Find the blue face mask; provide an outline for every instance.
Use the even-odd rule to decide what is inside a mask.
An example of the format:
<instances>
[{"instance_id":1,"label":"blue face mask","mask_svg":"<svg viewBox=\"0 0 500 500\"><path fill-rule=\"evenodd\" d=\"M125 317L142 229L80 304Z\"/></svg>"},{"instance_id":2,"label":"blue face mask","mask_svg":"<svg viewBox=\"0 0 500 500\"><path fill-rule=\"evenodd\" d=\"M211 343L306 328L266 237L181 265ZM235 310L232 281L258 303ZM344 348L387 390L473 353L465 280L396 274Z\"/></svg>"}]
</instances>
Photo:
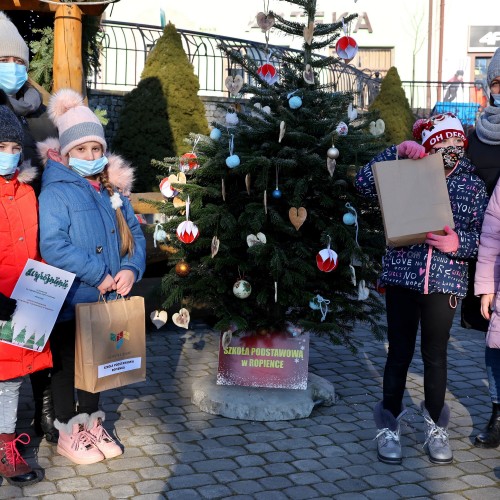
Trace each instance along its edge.
<instances>
[{"instance_id":1,"label":"blue face mask","mask_svg":"<svg viewBox=\"0 0 500 500\"><path fill-rule=\"evenodd\" d=\"M491 94L491 99L494 106L499 107L500 107L500 94Z\"/></svg>"},{"instance_id":2,"label":"blue face mask","mask_svg":"<svg viewBox=\"0 0 500 500\"><path fill-rule=\"evenodd\" d=\"M17 153L13 154L0 152L0 176L7 176L13 174L19 164L21 153Z\"/></svg>"},{"instance_id":3,"label":"blue face mask","mask_svg":"<svg viewBox=\"0 0 500 500\"><path fill-rule=\"evenodd\" d=\"M69 158L69 166L77 173L83 177L93 176L102 172L109 161L105 155L100 158L95 160L85 160L72 157Z\"/></svg>"},{"instance_id":4,"label":"blue face mask","mask_svg":"<svg viewBox=\"0 0 500 500\"><path fill-rule=\"evenodd\" d=\"M0 63L0 88L8 95L15 95L23 86L26 82L28 77L26 66L15 63Z\"/></svg>"}]
</instances>

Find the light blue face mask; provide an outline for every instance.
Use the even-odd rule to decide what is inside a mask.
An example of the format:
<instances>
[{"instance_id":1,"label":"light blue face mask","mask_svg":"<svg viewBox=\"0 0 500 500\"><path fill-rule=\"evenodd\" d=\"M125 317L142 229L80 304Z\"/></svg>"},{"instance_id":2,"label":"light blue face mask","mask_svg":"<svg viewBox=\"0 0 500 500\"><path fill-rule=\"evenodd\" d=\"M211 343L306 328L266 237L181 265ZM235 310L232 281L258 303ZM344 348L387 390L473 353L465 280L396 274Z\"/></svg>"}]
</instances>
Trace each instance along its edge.
<instances>
[{"instance_id":1,"label":"light blue face mask","mask_svg":"<svg viewBox=\"0 0 500 500\"><path fill-rule=\"evenodd\" d=\"M493 105L497 107L500 107L500 94L491 94L492 102L493 100Z\"/></svg>"},{"instance_id":2,"label":"light blue face mask","mask_svg":"<svg viewBox=\"0 0 500 500\"><path fill-rule=\"evenodd\" d=\"M8 153L0 152L0 176L7 176L13 174L19 164L21 153L19 152L14 154Z\"/></svg>"},{"instance_id":3,"label":"light blue face mask","mask_svg":"<svg viewBox=\"0 0 500 500\"><path fill-rule=\"evenodd\" d=\"M105 155L100 158L95 160L85 160L72 157L69 158L69 166L77 173L83 177L93 176L102 172L109 161Z\"/></svg>"},{"instance_id":4,"label":"light blue face mask","mask_svg":"<svg viewBox=\"0 0 500 500\"><path fill-rule=\"evenodd\" d=\"M15 95L23 86L26 82L28 77L26 66L15 63L0 63L0 88L8 95Z\"/></svg>"}]
</instances>

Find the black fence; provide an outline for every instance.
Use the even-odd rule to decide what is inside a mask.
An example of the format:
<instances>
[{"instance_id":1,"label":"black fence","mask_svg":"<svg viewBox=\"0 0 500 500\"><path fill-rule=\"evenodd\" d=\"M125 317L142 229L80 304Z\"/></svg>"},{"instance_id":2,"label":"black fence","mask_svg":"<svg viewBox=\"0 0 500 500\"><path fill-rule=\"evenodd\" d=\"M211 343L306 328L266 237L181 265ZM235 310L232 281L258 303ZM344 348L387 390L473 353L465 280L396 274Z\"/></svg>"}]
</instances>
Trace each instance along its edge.
<instances>
[{"instance_id":1,"label":"black fence","mask_svg":"<svg viewBox=\"0 0 500 500\"><path fill-rule=\"evenodd\" d=\"M138 84L147 56L163 32L162 27L105 21L103 27L101 71L88 82L90 88L102 90L131 90ZM185 30L177 30L182 38L184 49L200 81L200 95L224 97L230 96L224 84L226 76L241 73L247 83L249 77L233 64L226 54L218 47L222 41L227 46L251 58L259 65L266 63L265 45L257 42ZM340 63L320 70L319 77L321 84L331 87L332 91L353 91L355 95L354 105L365 109L380 90L380 80L347 64ZM279 70L283 54L289 55L301 52L284 46L269 46L271 53L270 62Z\"/></svg>"},{"instance_id":2,"label":"black fence","mask_svg":"<svg viewBox=\"0 0 500 500\"><path fill-rule=\"evenodd\" d=\"M429 116L429 114L434 114L444 112L452 112L458 116L465 127L474 125L476 117L488 103L488 97L485 84L478 82L456 82L458 83L440 82L414 81L415 82L403 81L402 84L411 107L418 116Z\"/></svg>"}]
</instances>

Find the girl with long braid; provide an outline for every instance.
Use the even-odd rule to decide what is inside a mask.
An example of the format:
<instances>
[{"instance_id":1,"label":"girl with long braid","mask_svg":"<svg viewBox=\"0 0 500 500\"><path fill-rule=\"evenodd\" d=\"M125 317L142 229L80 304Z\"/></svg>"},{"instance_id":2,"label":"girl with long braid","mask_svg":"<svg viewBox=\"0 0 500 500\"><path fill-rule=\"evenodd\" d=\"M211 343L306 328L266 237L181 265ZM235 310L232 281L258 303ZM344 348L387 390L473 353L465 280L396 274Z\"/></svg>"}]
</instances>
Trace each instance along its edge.
<instances>
[{"instance_id":1,"label":"girl with long braid","mask_svg":"<svg viewBox=\"0 0 500 500\"><path fill-rule=\"evenodd\" d=\"M82 96L72 90L64 89L55 94L49 103L49 114L58 129L59 137L38 144L39 154L46 161L39 200L40 220L40 248L43 259L49 264L74 273L76 277L50 338L53 353L52 394L56 419L54 424L59 431L57 451L77 464L89 464L120 455L123 451L102 425L106 415L98 409L99 395L77 389L77 407L74 402L75 324L75 304L96 302L101 294L112 300L117 295L126 296L145 271L145 240L127 196L130 192L133 176L133 169L119 157L111 155L105 156L107 147L102 126L94 113L84 105Z\"/></svg>"}]
</instances>

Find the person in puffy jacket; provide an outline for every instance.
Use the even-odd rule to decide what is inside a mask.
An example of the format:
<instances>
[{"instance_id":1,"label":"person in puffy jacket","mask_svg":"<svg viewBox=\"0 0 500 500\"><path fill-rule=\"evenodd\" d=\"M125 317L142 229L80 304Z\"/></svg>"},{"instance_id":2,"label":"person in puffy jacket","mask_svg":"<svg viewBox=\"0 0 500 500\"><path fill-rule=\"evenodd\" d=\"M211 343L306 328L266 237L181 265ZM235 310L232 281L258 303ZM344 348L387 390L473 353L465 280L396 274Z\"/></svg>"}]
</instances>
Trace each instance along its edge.
<instances>
[{"instance_id":1,"label":"person in puffy jacket","mask_svg":"<svg viewBox=\"0 0 500 500\"><path fill-rule=\"evenodd\" d=\"M421 406L425 422L425 447L432 463L450 463L453 458L447 435L450 411L445 402L447 379L447 345L458 299L464 297L467 291L468 275L467 260L476 255L479 242L479 234L487 201L487 194L483 181L473 174L473 167L463 154L466 140L462 125L456 116L449 112L417 121L413 129L415 138L422 140L422 145L410 140L389 148L369 162L357 175L356 188L363 196L376 196L372 167L375 162L395 160L397 156L418 160L427 154L441 153L455 228L444 227L444 235L428 233L425 243L388 249L384 258L381 281L386 287L386 306L389 346L383 381L383 400L373 409L377 429L378 459L384 462L399 464L402 460L400 437L400 421L405 412L403 399L408 369L413 357L419 323L421 328L421 350L424 367L424 401ZM417 160L414 167L419 168Z\"/></svg>"},{"instance_id":2,"label":"person in puffy jacket","mask_svg":"<svg viewBox=\"0 0 500 500\"><path fill-rule=\"evenodd\" d=\"M77 389L78 406L75 411L74 391L75 341L75 304L97 302L101 294L110 299L128 295L134 283L142 277L145 269L145 239L128 198L133 178L132 168L117 156L105 155L107 147L102 126L97 117L83 102L83 97L73 90L64 89L57 92L49 101L49 114L59 130L59 137L38 145L41 156L47 158L42 178L42 189L39 197L40 215L40 252L46 262L76 275L51 336L51 342L54 364L52 375L52 394L56 419L54 424L59 431L57 451L77 464L89 464L120 455L123 451L102 426L106 414L98 409L99 394Z\"/></svg>"},{"instance_id":3,"label":"person in puffy jacket","mask_svg":"<svg viewBox=\"0 0 500 500\"><path fill-rule=\"evenodd\" d=\"M22 127L16 116L8 107L6 95L0 90L0 290L0 301L1 339L6 340L12 336L14 327L9 321L16 308L16 300L9 298L28 259L40 260L38 245L38 225L37 202L35 194L29 183L36 177L36 170L28 163L23 163L22 153L23 133ZM41 352L23 348L8 342L0 342L0 475L13 485L22 486L33 484L41 480L41 476L22 459L17 449L18 443L29 444L30 438L26 433L16 437L15 433L20 388L24 376L53 366L48 342Z\"/></svg>"},{"instance_id":4,"label":"person in puffy jacket","mask_svg":"<svg viewBox=\"0 0 500 500\"><path fill-rule=\"evenodd\" d=\"M57 132L47 115L40 92L28 82L29 48L15 26L6 14L0 10L0 88L7 96L7 104L17 117L23 129L23 159L28 161L41 172L41 164L37 154L36 142L44 140ZM41 370L30 374L35 409L33 423L35 433L39 436L45 436L47 441L53 443L57 442L57 431L53 425L53 410L50 387L50 370ZM29 182L38 196L40 188L40 176L39 175Z\"/></svg>"}]
</instances>

